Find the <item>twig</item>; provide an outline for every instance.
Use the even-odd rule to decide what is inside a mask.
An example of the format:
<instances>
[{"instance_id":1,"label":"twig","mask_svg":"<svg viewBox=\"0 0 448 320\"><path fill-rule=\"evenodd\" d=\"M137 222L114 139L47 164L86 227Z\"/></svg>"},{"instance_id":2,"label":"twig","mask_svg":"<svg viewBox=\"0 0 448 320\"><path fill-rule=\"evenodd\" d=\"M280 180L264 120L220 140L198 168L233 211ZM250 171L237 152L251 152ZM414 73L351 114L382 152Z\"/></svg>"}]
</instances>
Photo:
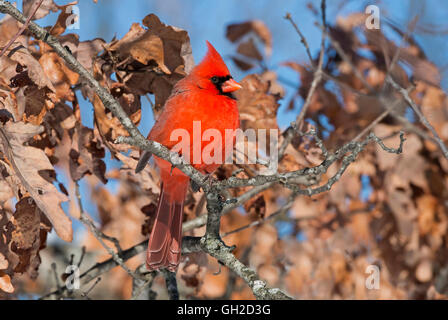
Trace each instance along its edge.
<instances>
[{"instance_id":1,"label":"twig","mask_svg":"<svg viewBox=\"0 0 448 320\"><path fill-rule=\"evenodd\" d=\"M38 0L37 4L34 9L29 16L26 21L19 30L14 36L6 45L2 50L0 53L0 57L2 57L8 49L27 28L30 22L41 5L43 1L44 0Z\"/></svg>"},{"instance_id":2,"label":"twig","mask_svg":"<svg viewBox=\"0 0 448 320\"><path fill-rule=\"evenodd\" d=\"M165 269L163 269L162 272L165 278L168 295L170 298L170 300L179 300L179 294L177 286L176 273Z\"/></svg>"},{"instance_id":3,"label":"twig","mask_svg":"<svg viewBox=\"0 0 448 320\"><path fill-rule=\"evenodd\" d=\"M366 145L372 141L377 141L378 138L372 132L366 139L361 142L350 141L338 149L333 153L329 153L325 160L321 164L314 167L306 168L294 171L261 176L261 175L246 179L233 177L228 178L227 180L216 182L216 187L221 188L230 188L252 186L260 186L269 183L279 183L295 191L298 184L309 185L309 180L316 180L316 178L327 172L328 168L334 163L339 160L346 161L347 157L353 156L353 151L357 154L363 150ZM401 153L401 146L404 141L402 134L400 134L400 146L398 149L394 149L394 153ZM350 154L346 156L349 152Z\"/></svg>"},{"instance_id":4,"label":"twig","mask_svg":"<svg viewBox=\"0 0 448 320\"><path fill-rule=\"evenodd\" d=\"M387 108L375 119L365 128L351 141L359 141L359 139L369 132L380 122L392 112L394 111L396 107L400 104L401 100L395 100L392 106L384 106Z\"/></svg>"},{"instance_id":5,"label":"twig","mask_svg":"<svg viewBox=\"0 0 448 320\"><path fill-rule=\"evenodd\" d=\"M145 94L146 99L147 99L150 104L151 108L152 109L154 118L156 118L156 111L154 103L152 101L148 95L149 94Z\"/></svg>"},{"instance_id":6,"label":"twig","mask_svg":"<svg viewBox=\"0 0 448 320\"><path fill-rule=\"evenodd\" d=\"M342 175L349 166L349 165L355 161L358 155L365 147L369 142L374 141L386 152L398 154L402 153L404 140L404 132L400 131L400 143L398 148L390 148L384 145L383 141L373 133L370 133L368 137L364 141L360 142L351 142L346 145L347 149L350 154L343 157L341 167L337 171L324 185L314 188L310 188L302 189L293 185L289 187L297 193L304 195L311 196L320 193L324 192L329 191L332 187L342 176Z\"/></svg>"},{"instance_id":7,"label":"twig","mask_svg":"<svg viewBox=\"0 0 448 320\"><path fill-rule=\"evenodd\" d=\"M119 241L115 238L106 235L97 228L92 220L88 217L83 208L82 203L81 197L79 189L79 185L76 181L75 185L76 191L76 195L80 212L80 221L88 228L89 228L92 233L95 237L112 257L117 263L124 270L133 278L137 277L124 263L123 259L121 258L122 254L122 251L119 245ZM104 242L104 239L111 241L115 244L117 248L118 254Z\"/></svg>"},{"instance_id":8,"label":"twig","mask_svg":"<svg viewBox=\"0 0 448 320\"><path fill-rule=\"evenodd\" d=\"M80 285L84 285L90 282L95 279L99 276L109 271L115 267L119 265L115 259L111 258L96 264L80 275ZM184 237L182 241L182 252L185 253L197 252L202 250L200 242L200 238L192 237ZM144 240L138 244L126 250L124 250L120 258L125 262L138 254L143 253L147 248L148 241ZM59 296L68 288L64 286L57 290L44 295L39 299L45 299L54 296ZM136 277L140 280L140 275Z\"/></svg>"},{"instance_id":9,"label":"twig","mask_svg":"<svg viewBox=\"0 0 448 320\"><path fill-rule=\"evenodd\" d=\"M323 72L323 62L324 58L325 46L326 33L322 31L319 59L316 67L315 64L310 53L308 44L305 38L293 20L290 14L287 14L286 17L291 23L296 30L300 37L301 41L304 45L307 51L312 66L314 70L313 80L304 103L292 127L300 129L305 116L308 109L311 104L313 96L319 85L322 80ZM284 134L284 139L279 149L279 160L283 157L285 151L294 136L295 131L288 128ZM322 22L325 31L327 25L326 20L326 0L321 0Z\"/></svg>"},{"instance_id":10,"label":"twig","mask_svg":"<svg viewBox=\"0 0 448 320\"><path fill-rule=\"evenodd\" d=\"M337 52L341 57L344 61L344 62L348 64L352 70L354 74L363 84L369 91L370 92L374 92L375 90L374 89L367 81L358 69L353 63L350 58L339 43L339 42L335 40L327 30L322 27L322 32L326 33L328 37L328 38Z\"/></svg>"},{"instance_id":11,"label":"twig","mask_svg":"<svg viewBox=\"0 0 448 320\"><path fill-rule=\"evenodd\" d=\"M288 211L291 207L296 197L295 193L294 195L290 197L290 200L278 210L263 219L259 220L253 222L225 233L220 236L223 238L232 234L243 231L243 230L257 226L262 224L273 219L274 218L283 214Z\"/></svg>"},{"instance_id":12,"label":"twig","mask_svg":"<svg viewBox=\"0 0 448 320\"><path fill-rule=\"evenodd\" d=\"M150 289L153 281L158 272L154 271L148 272L144 263L135 270L135 273L140 275L138 279L133 279L132 286L132 295L131 300L144 299L152 299L156 297L156 293ZM147 296L142 297L143 290L148 287Z\"/></svg>"},{"instance_id":13,"label":"twig","mask_svg":"<svg viewBox=\"0 0 448 320\"><path fill-rule=\"evenodd\" d=\"M408 25L406 33L402 36L401 42L396 51L390 63L387 67L386 78L390 75L393 69L399 58L400 54L400 52L404 43L408 41L410 35L416 27L419 16L417 14L410 22ZM386 53L385 55L385 61L387 58ZM383 83L386 84L387 82Z\"/></svg>"},{"instance_id":14,"label":"twig","mask_svg":"<svg viewBox=\"0 0 448 320\"><path fill-rule=\"evenodd\" d=\"M208 232L203 238L188 237L184 237L182 243L182 253L197 252L202 250L212 255L238 274L244 274L244 279L252 289L262 290L258 293L253 292L259 298L267 297L271 294L278 298L285 297L283 293L277 289L272 289L262 286L260 288L260 282L256 288L253 278L258 279L256 273L245 266L233 256L229 247L225 246L219 238L219 236L215 236L216 229L212 232ZM329 179L327 183L314 189L295 189L296 186L290 187L299 194L311 196L312 195L330 190L332 185L339 179L350 164L355 161L356 157L370 141L376 141L385 151L395 153L401 153L404 140L403 132L400 132L400 143L399 147L395 149L386 147L380 138L371 133L363 142L350 142L342 147L333 154L329 154L327 159L319 166L302 170L302 174L306 176L313 176L325 171L332 164L336 161L342 159L342 165L335 175ZM80 277L81 284L85 284L118 265L115 259L111 258L101 263L98 263L82 274ZM146 240L122 252L121 260L126 261L136 255L145 251L147 246ZM241 183L242 186L253 183L260 183L260 188L253 188L252 195L266 187L265 181L256 181L262 177L249 179L246 183L241 182L235 183L237 185ZM41 300L54 295L59 295L68 288L64 287L42 297ZM274 181L283 181L290 178L287 174L279 176L275 177ZM196 226L187 222L183 227L183 231L190 230ZM208 215L204 215L197 218L203 226L207 220ZM248 196L242 195L239 201L250 198ZM234 205L229 204L224 210L230 210ZM221 215L221 211L219 211L213 216ZM343 155L350 152L348 156Z\"/></svg>"},{"instance_id":15,"label":"twig","mask_svg":"<svg viewBox=\"0 0 448 320\"><path fill-rule=\"evenodd\" d=\"M417 115L421 123L431 132L440 148L444 156L444 157L448 159L448 150L446 146L434 128L429 122L420 110L416 103L412 99L409 95L408 91L393 80L389 75L386 79L387 83L388 82L401 94L404 99Z\"/></svg>"},{"instance_id":16,"label":"twig","mask_svg":"<svg viewBox=\"0 0 448 320\"><path fill-rule=\"evenodd\" d=\"M309 59L312 66L314 66L314 61L312 57L308 43L305 36L303 34L294 21L290 13L288 13L285 15L285 19L289 20L292 25L298 34L301 40L301 42L304 46Z\"/></svg>"},{"instance_id":17,"label":"twig","mask_svg":"<svg viewBox=\"0 0 448 320\"><path fill-rule=\"evenodd\" d=\"M78 269L81 265L85 256L86 251L86 247L84 246L82 246L82 248L80 258L77 265L78 267Z\"/></svg>"},{"instance_id":18,"label":"twig","mask_svg":"<svg viewBox=\"0 0 448 320\"><path fill-rule=\"evenodd\" d=\"M282 214L288 211L291 207L298 193L310 195L315 194L314 190L324 190L328 188L331 188L332 184L338 180L337 176L341 176L343 172L350 162L349 161L353 162L359 152L354 150L350 157L345 160L345 165L343 159L343 165L333 177L323 186L319 187L315 189L309 189L300 191L296 190L296 193L292 194L286 204L281 208L275 212L265 218L261 220L256 221L235 229L224 234L223 233L222 238L249 228L257 226ZM400 144L397 149L391 148L385 146L382 140L373 134L369 135L368 140L362 143L365 145L369 142L367 141L373 140L379 144L381 148L386 151L392 153L401 153L404 140L402 131L400 134ZM316 192L316 193L320 193L322 191ZM358 146L362 147L362 144Z\"/></svg>"},{"instance_id":19,"label":"twig","mask_svg":"<svg viewBox=\"0 0 448 320\"><path fill-rule=\"evenodd\" d=\"M277 288L269 288L264 281L260 280L256 272L243 264L231 252L232 248L225 246L221 239L210 237L212 238L203 237L201 240L204 250L219 261L225 265L243 279L251 289L257 299L266 300L290 300L292 298Z\"/></svg>"},{"instance_id":20,"label":"twig","mask_svg":"<svg viewBox=\"0 0 448 320\"><path fill-rule=\"evenodd\" d=\"M56 263L53 262L51 265L52 270L54 275L55 281L56 286L59 291L61 289L61 285L59 279L57 271L57 268Z\"/></svg>"},{"instance_id":21,"label":"twig","mask_svg":"<svg viewBox=\"0 0 448 320\"><path fill-rule=\"evenodd\" d=\"M140 297L143 292L144 289L152 283L153 279L149 279L147 280L146 280L141 284L137 286L135 286L135 292L134 290L134 286L133 289L133 293L130 300L136 300ZM134 283L138 280L136 280L132 282ZM141 280L140 280L138 281L143 281Z\"/></svg>"},{"instance_id":22,"label":"twig","mask_svg":"<svg viewBox=\"0 0 448 320\"><path fill-rule=\"evenodd\" d=\"M89 289L81 293L81 296L87 299L91 299L88 296L88 295L96 286L101 280L101 277L98 277L94 283L93 283Z\"/></svg>"}]
</instances>

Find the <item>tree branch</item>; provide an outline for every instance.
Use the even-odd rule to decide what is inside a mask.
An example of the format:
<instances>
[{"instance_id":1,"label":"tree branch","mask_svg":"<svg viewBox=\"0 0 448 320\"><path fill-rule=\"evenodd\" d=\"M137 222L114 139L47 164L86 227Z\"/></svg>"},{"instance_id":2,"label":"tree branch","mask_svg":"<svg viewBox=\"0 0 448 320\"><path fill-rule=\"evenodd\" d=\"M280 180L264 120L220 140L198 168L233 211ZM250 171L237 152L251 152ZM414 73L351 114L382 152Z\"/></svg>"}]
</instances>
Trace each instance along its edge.
<instances>
[{"instance_id":1,"label":"tree branch","mask_svg":"<svg viewBox=\"0 0 448 320\"><path fill-rule=\"evenodd\" d=\"M440 137L434 128L429 122L420 110L416 103L412 99L409 95L409 91L402 87L396 82L395 82L391 76L387 76L386 81L392 85L402 96L406 102L411 107L418 117L420 121L432 134L436 142L439 146L444 156L444 157L448 159L448 150L445 144Z\"/></svg>"}]
</instances>

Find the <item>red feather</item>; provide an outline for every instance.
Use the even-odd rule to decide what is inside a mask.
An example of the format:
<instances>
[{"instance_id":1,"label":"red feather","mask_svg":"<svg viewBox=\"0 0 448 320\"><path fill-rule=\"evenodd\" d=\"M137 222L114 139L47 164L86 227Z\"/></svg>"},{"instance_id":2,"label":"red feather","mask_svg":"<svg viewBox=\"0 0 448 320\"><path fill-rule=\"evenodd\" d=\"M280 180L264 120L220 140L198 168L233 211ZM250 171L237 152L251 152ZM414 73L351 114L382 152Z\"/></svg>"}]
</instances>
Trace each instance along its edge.
<instances>
[{"instance_id":1,"label":"red feather","mask_svg":"<svg viewBox=\"0 0 448 320\"><path fill-rule=\"evenodd\" d=\"M185 129L190 135L190 155L193 155L193 121L200 121L201 127L201 134L208 129L215 129L219 131L224 140L226 129L239 129L239 115L236 100L227 94L241 87L230 77L229 70L219 54L208 41L208 51L201 63L194 68L190 74L176 84L171 95L168 99L162 112L148 136L148 139L156 141L171 149L179 141L171 141L170 137L173 130L178 129ZM183 205L189 182L189 177L176 168L172 169L171 164L165 160L155 157L156 164L160 170L162 184L156 216L156 221L150 235L146 262L149 270L164 268L175 271L180 261L181 247L181 231L183 211ZM219 163L206 164L202 161L192 166L204 173L211 173L219 167ZM212 80L213 76L226 80L225 86L223 85L220 90ZM222 142L222 160L225 159L225 145L234 142L233 138ZM201 141L201 150L207 145L210 141Z\"/></svg>"}]
</instances>

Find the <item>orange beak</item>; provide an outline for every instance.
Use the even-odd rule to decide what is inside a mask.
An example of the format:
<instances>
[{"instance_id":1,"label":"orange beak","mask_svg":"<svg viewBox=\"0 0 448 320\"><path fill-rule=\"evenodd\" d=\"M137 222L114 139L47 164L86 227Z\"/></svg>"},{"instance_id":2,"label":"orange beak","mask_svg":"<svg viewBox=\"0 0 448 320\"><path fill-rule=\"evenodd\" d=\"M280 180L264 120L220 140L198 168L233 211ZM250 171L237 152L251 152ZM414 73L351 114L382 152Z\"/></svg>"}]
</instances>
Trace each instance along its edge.
<instances>
[{"instance_id":1,"label":"orange beak","mask_svg":"<svg viewBox=\"0 0 448 320\"><path fill-rule=\"evenodd\" d=\"M223 83L221 87L223 92L226 93L234 92L235 91L242 88L242 87L239 83L232 79L229 79Z\"/></svg>"}]
</instances>

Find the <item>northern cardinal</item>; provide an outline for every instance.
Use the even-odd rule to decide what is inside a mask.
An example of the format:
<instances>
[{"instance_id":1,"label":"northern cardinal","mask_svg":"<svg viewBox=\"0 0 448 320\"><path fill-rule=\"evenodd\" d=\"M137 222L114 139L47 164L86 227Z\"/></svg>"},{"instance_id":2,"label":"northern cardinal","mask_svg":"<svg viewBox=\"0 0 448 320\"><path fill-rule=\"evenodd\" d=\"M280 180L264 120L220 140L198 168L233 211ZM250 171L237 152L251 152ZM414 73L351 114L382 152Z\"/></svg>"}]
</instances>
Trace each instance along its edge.
<instances>
[{"instance_id":1,"label":"northern cardinal","mask_svg":"<svg viewBox=\"0 0 448 320\"><path fill-rule=\"evenodd\" d=\"M165 104L163 110L149 134L148 139L158 142L170 149L179 141L171 141L170 136L174 129L184 129L189 133L190 141L190 158L193 158L193 121L199 121L201 128L201 133L208 129L217 129L221 134L221 138L226 139L225 129L236 130L240 125L239 115L236 100L232 93L242 87L231 76L227 67L220 55L207 40L208 51L201 63L194 67L191 73L177 83ZM160 193L154 226L151 232L147 252L146 263L148 270L154 270L162 268L175 272L180 261L183 208L185 198L190 180L189 177L166 161L155 156L155 162L160 171L161 179ZM196 164L188 159L196 169L205 174L210 174L224 162L207 164L203 160ZM135 172L142 171L152 154L145 151L140 158ZM226 145L233 141L222 141L222 160L228 157ZM202 151L208 141L201 141L199 145Z\"/></svg>"}]
</instances>

